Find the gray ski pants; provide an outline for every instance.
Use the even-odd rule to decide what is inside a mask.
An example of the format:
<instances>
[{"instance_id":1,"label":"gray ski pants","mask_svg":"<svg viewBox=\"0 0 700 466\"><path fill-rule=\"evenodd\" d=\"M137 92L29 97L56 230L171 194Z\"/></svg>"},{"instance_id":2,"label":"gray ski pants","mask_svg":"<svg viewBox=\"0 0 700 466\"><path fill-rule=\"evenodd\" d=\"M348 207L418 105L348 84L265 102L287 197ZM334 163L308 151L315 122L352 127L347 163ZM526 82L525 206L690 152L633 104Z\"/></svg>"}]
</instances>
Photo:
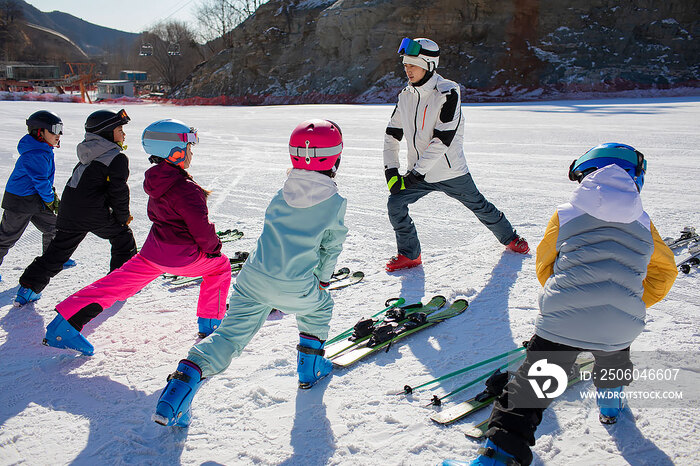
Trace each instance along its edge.
<instances>
[{"instance_id":1,"label":"gray ski pants","mask_svg":"<svg viewBox=\"0 0 700 466\"><path fill-rule=\"evenodd\" d=\"M505 216L481 194L472 179L471 174L467 174L441 182L433 183L421 182L397 193L389 196L387 205L389 218L394 230L396 238L398 253L412 259L417 258L421 252L420 242L413 221L409 215L408 206L433 191L439 191L457 200L474 213L478 220L488 228L503 245L508 244L516 237L516 233L512 226Z\"/></svg>"}]
</instances>

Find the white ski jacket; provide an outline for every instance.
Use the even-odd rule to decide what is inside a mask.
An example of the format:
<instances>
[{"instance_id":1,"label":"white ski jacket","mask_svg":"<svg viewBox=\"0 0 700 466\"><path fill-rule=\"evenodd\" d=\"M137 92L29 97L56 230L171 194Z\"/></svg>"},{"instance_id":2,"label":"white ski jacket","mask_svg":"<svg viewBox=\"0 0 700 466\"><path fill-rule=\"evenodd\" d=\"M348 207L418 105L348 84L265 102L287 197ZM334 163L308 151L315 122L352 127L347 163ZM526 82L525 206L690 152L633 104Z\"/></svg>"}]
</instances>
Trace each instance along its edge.
<instances>
[{"instance_id":1,"label":"white ski jacket","mask_svg":"<svg viewBox=\"0 0 700 466\"><path fill-rule=\"evenodd\" d=\"M399 93L398 101L386 130L383 155L385 169L392 168L400 169L401 165L399 160L400 142L405 134L407 142L407 172L413 169L425 176L425 181L431 183L443 181L467 174L468 170L463 150L464 120L461 110L461 102L459 85L435 73L424 85L416 87L410 84Z\"/></svg>"}]
</instances>

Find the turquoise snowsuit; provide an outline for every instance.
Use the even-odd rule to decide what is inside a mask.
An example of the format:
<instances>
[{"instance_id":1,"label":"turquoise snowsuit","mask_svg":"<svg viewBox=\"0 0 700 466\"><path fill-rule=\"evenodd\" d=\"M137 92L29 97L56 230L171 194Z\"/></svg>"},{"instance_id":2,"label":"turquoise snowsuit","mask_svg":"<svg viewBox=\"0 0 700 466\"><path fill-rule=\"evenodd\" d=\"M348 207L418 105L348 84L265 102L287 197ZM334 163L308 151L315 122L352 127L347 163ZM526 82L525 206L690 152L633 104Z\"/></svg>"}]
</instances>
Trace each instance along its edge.
<instances>
[{"instance_id":1,"label":"turquoise snowsuit","mask_svg":"<svg viewBox=\"0 0 700 466\"><path fill-rule=\"evenodd\" d=\"M299 331L326 340L334 303L329 293L319 288L319 281L326 282L330 280L347 233L344 223L346 200L337 193L337 187L331 178L317 172L293 169L283 187L271 201L266 211L263 230L256 246L238 276L229 303L229 308L220 326L213 333L190 350L187 358L201 368L203 378L225 371L233 358L238 356L262 325L273 308L295 315Z\"/></svg>"}]
</instances>

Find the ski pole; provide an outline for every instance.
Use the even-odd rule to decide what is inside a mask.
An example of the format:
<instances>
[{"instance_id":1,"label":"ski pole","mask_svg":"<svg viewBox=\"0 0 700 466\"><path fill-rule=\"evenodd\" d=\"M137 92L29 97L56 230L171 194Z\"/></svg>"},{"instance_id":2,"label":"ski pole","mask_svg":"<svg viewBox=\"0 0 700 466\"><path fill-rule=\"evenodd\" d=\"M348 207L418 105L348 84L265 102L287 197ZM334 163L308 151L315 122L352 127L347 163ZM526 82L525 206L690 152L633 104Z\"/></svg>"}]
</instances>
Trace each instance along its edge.
<instances>
[{"instance_id":1,"label":"ski pole","mask_svg":"<svg viewBox=\"0 0 700 466\"><path fill-rule=\"evenodd\" d=\"M405 303L405 298L392 298L396 300L388 304L392 300L388 300L385 304L387 307L384 309L371 316L373 318L378 316L384 313L393 308L401 306ZM342 332L338 335L326 341L324 345L328 345L344 339L353 333L354 327L346 330Z\"/></svg>"},{"instance_id":2,"label":"ski pole","mask_svg":"<svg viewBox=\"0 0 700 466\"><path fill-rule=\"evenodd\" d=\"M443 400L460 392L489 377L495 371L490 371L465 384L440 397L434 394L432 401L427 406L436 405L434 406L439 406ZM524 359L527 355L521 355L514 359L504 364L497 368L500 370L507 369L507 367L516 362Z\"/></svg>"},{"instance_id":3,"label":"ski pole","mask_svg":"<svg viewBox=\"0 0 700 466\"><path fill-rule=\"evenodd\" d=\"M508 356L525 350L525 347L520 347L515 349L514 349L463 368L449 373L414 387L405 384L403 392L396 393L396 395L409 394L416 390L432 384L436 383L472 370Z\"/></svg>"}]
</instances>

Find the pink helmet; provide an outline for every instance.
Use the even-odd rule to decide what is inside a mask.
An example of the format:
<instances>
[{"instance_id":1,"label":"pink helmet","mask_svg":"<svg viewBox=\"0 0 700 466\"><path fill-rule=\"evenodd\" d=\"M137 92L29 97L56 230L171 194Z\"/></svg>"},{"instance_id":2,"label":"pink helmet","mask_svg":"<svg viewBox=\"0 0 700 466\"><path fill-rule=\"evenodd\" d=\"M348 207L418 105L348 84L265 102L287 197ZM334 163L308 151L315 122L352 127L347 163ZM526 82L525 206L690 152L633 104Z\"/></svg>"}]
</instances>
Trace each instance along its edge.
<instances>
[{"instance_id":1,"label":"pink helmet","mask_svg":"<svg viewBox=\"0 0 700 466\"><path fill-rule=\"evenodd\" d=\"M290 137L289 148L293 168L316 171L336 170L338 165L343 145L341 131L337 124L327 120L314 119L301 122L293 131Z\"/></svg>"}]
</instances>

